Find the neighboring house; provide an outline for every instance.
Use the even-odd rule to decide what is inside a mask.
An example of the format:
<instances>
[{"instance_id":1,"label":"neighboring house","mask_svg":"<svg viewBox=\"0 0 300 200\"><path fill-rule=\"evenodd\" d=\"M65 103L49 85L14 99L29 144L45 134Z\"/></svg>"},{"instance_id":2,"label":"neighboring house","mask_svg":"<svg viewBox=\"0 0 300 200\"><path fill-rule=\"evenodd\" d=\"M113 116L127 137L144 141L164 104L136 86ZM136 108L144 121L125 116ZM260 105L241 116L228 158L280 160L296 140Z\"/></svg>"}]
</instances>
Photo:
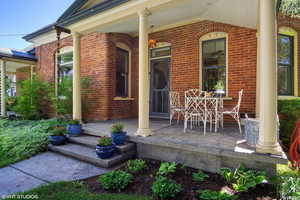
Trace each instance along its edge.
<instances>
[{"instance_id":1,"label":"neighboring house","mask_svg":"<svg viewBox=\"0 0 300 200\"><path fill-rule=\"evenodd\" d=\"M74 119L101 120L139 117L139 124L138 135L146 136L151 134L149 127L149 117L168 117L169 108L168 91L179 91L183 97L185 89L198 88L209 91L214 90L214 86L219 82L223 83L225 92L224 99L225 105L235 105L237 101L238 91L244 88L244 94L241 106L241 112L250 114L257 117L261 117L261 134L259 150L266 153L276 153L278 145L276 134L276 70L276 32L275 1L271 0L262 1L254 0L190 0L186 1L172 0L76 0L55 23L23 37L34 45L37 59L36 73L45 80L53 82L60 76L68 75L73 73L73 89L74 93L73 112ZM277 16L279 49L278 62L278 93L281 98L292 98L300 95L299 79L299 49L300 20ZM92 81L92 89L87 98L83 99L90 107L86 110L81 110L81 95L79 77L90 77ZM72 34L62 33L58 53L57 36L54 24L71 30Z\"/></svg>"},{"instance_id":2,"label":"neighboring house","mask_svg":"<svg viewBox=\"0 0 300 200\"><path fill-rule=\"evenodd\" d=\"M23 80L30 79L34 73L34 67L37 63L37 59L35 56L35 50L32 48L28 50L24 50L24 51L6 48L0 48L0 77L1 85L0 89L1 93L0 97L8 96L12 97L18 95L18 85L17 83ZM4 104L6 98L1 98L1 115L5 115L6 111Z\"/></svg>"}]
</instances>

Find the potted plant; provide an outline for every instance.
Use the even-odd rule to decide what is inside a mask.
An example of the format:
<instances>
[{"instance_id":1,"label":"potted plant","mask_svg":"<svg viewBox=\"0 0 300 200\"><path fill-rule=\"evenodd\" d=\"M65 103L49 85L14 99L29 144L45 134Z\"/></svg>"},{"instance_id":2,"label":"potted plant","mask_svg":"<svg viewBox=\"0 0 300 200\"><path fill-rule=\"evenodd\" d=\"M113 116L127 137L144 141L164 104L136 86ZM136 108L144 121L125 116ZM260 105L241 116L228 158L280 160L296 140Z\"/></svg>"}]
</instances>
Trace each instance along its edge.
<instances>
[{"instance_id":1,"label":"potted plant","mask_svg":"<svg viewBox=\"0 0 300 200\"><path fill-rule=\"evenodd\" d=\"M54 127L54 129L52 131L50 137L49 135L50 143L53 145L61 145L66 143L67 139L65 135L67 132L65 128L66 127Z\"/></svg>"},{"instance_id":2,"label":"potted plant","mask_svg":"<svg viewBox=\"0 0 300 200\"><path fill-rule=\"evenodd\" d=\"M112 138L108 137L102 137L98 140L98 144L96 146L96 153L98 157L102 159L106 159L112 157L114 152L116 149L116 145L113 143Z\"/></svg>"},{"instance_id":3,"label":"potted plant","mask_svg":"<svg viewBox=\"0 0 300 200\"><path fill-rule=\"evenodd\" d=\"M215 92L215 93L220 94L224 94L224 85L223 81L218 81L216 85L214 86Z\"/></svg>"},{"instance_id":4,"label":"potted plant","mask_svg":"<svg viewBox=\"0 0 300 200\"><path fill-rule=\"evenodd\" d=\"M124 125L121 123L116 123L112 125L111 130L111 136L114 144L115 143L117 145L122 145L126 142L127 136L127 132L125 132L123 131Z\"/></svg>"},{"instance_id":5,"label":"potted plant","mask_svg":"<svg viewBox=\"0 0 300 200\"><path fill-rule=\"evenodd\" d=\"M77 136L81 134L82 130L82 125L81 125L79 120L71 120L68 125L67 127L68 133L71 136Z\"/></svg>"}]
</instances>

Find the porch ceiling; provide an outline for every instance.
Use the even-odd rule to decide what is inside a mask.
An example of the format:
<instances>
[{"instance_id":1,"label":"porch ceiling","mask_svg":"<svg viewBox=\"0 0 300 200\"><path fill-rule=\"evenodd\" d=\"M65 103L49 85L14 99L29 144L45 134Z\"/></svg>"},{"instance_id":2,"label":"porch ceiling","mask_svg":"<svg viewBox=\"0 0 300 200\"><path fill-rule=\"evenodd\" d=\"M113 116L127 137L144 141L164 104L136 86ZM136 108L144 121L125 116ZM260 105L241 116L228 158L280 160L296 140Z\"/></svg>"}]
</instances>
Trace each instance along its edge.
<instances>
[{"instance_id":1,"label":"porch ceiling","mask_svg":"<svg viewBox=\"0 0 300 200\"><path fill-rule=\"evenodd\" d=\"M150 25L154 27L153 31L158 30L171 25L182 24L189 22L205 20L210 20L234 25L256 29L257 22L258 0L185 0L170 2L166 4L154 7L149 9L152 14L149 18ZM131 34L137 34L139 26L137 15L132 15L104 25L99 25L96 31L103 32L119 32ZM83 32L90 32L88 29Z\"/></svg>"},{"instance_id":2,"label":"porch ceiling","mask_svg":"<svg viewBox=\"0 0 300 200\"><path fill-rule=\"evenodd\" d=\"M25 63L21 63L10 61L6 61L6 71L9 72L17 72L15 71L19 68L25 67L30 65Z\"/></svg>"}]
</instances>

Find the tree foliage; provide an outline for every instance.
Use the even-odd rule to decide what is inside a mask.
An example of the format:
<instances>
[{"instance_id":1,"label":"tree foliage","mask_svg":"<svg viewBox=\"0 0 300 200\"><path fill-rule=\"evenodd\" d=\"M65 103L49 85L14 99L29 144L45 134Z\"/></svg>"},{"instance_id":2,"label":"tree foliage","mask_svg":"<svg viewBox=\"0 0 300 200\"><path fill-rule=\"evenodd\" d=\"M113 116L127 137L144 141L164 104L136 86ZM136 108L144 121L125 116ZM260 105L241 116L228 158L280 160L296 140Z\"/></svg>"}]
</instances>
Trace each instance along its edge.
<instances>
[{"instance_id":1,"label":"tree foliage","mask_svg":"<svg viewBox=\"0 0 300 200\"><path fill-rule=\"evenodd\" d=\"M300 18L300 0L278 0L278 10L285 15L291 17L295 17Z\"/></svg>"},{"instance_id":2,"label":"tree foliage","mask_svg":"<svg viewBox=\"0 0 300 200\"><path fill-rule=\"evenodd\" d=\"M33 77L32 80L25 80L20 83L19 94L16 99L16 105L11 109L14 111L19 114L21 114L24 119L34 120L35 119L40 119L42 116L42 107L44 102L49 101L49 96L51 89L50 85L46 82L42 81L35 77Z\"/></svg>"}]
</instances>

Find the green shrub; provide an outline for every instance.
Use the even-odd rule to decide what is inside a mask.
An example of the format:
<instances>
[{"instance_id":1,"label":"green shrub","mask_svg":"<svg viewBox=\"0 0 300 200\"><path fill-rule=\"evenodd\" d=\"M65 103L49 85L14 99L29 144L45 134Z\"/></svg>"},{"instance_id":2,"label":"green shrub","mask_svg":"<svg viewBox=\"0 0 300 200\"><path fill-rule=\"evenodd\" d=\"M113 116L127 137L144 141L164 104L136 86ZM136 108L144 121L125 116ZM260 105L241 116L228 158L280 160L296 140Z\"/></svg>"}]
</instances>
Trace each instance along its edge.
<instances>
[{"instance_id":1,"label":"green shrub","mask_svg":"<svg viewBox=\"0 0 300 200\"><path fill-rule=\"evenodd\" d=\"M111 133L114 133L112 134L117 133L123 132L124 124L120 123L116 123L112 125L111 129Z\"/></svg>"},{"instance_id":2,"label":"green shrub","mask_svg":"<svg viewBox=\"0 0 300 200\"><path fill-rule=\"evenodd\" d=\"M58 85L58 89L57 93L53 90L51 94L51 99L53 108L57 111L58 115L65 118L70 118L72 114L73 104L73 81L72 76L65 76L60 80L60 84ZM89 77L85 77L81 79L81 87L83 91L82 94L82 104L83 110L87 110L88 109L88 105L86 101L88 92L89 89L90 91L90 85L91 85Z\"/></svg>"},{"instance_id":3,"label":"green shrub","mask_svg":"<svg viewBox=\"0 0 300 200\"><path fill-rule=\"evenodd\" d=\"M155 181L152 186L152 191L154 195L162 199L170 198L174 198L176 195L182 191L182 188L180 184L178 184L173 180L167 179L166 177L160 176L155 180Z\"/></svg>"},{"instance_id":4,"label":"green shrub","mask_svg":"<svg viewBox=\"0 0 300 200\"><path fill-rule=\"evenodd\" d=\"M98 144L101 146L110 146L114 143L112 143L112 138L108 137L102 137L98 140Z\"/></svg>"},{"instance_id":5,"label":"green shrub","mask_svg":"<svg viewBox=\"0 0 300 200\"><path fill-rule=\"evenodd\" d=\"M128 184L132 182L133 180L133 175L121 170L114 170L116 171L112 171L100 176L99 179L99 181L104 189L109 190L115 190L120 191L126 188Z\"/></svg>"},{"instance_id":6,"label":"green shrub","mask_svg":"<svg viewBox=\"0 0 300 200\"><path fill-rule=\"evenodd\" d=\"M289 148L291 141L290 142L291 136L295 127L295 124L298 119L300 119L300 98L296 98L298 99L288 100L279 100L278 103L278 112L280 116L280 138L282 141L284 146L288 148Z\"/></svg>"},{"instance_id":7,"label":"green shrub","mask_svg":"<svg viewBox=\"0 0 300 200\"><path fill-rule=\"evenodd\" d=\"M201 182L206 178L210 177L209 176L200 170L196 173L194 173L192 174L192 178L194 181Z\"/></svg>"},{"instance_id":8,"label":"green shrub","mask_svg":"<svg viewBox=\"0 0 300 200\"><path fill-rule=\"evenodd\" d=\"M162 176L167 176L168 174L173 173L176 171L176 164L175 162L171 163L167 162L162 162L164 163L161 163L160 167L157 173L157 175Z\"/></svg>"},{"instance_id":9,"label":"green shrub","mask_svg":"<svg viewBox=\"0 0 300 200\"><path fill-rule=\"evenodd\" d=\"M198 193L198 197L199 199L208 200L234 200L238 198L238 196L236 195L232 195L225 193L227 192L221 192L223 191L219 192L210 190L201 190L197 191Z\"/></svg>"},{"instance_id":10,"label":"green shrub","mask_svg":"<svg viewBox=\"0 0 300 200\"><path fill-rule=\"evenodd\" d=\"M146 167L146 162L144 160L138 159L134 159L136 160L129 160L127 163L127 168L128 172L133 173L137 173L143 171L147 166Z\"/></svg>"},{"instance_id":11,"label":"green shrub","mask_svg":"<svg viewBox=\"0 0 300 200\"><path fill-rule=\"evenodd\" d=\"M294 170L288 167L289 166L279 165L278 167L278 171L277 182L276 182L281 199L297 200L300 199L300 171L298 170Z\"/></svg>"},{"instance_id":12,"label":"green shrub","mask_svg":"<svg viewBox=\"0 0 300 200\"><path fill-rule=\"evenodd\" d=\"M35 119L40 119L42 116L42 107L44 102L48 101L51 89L50 85L48 83L41 81L36 78L34 76L32 80L25 80L21 82L19 92L19 96L17 96L16 101L16 105L12 107L12 110L19 114L21 114L24 119L34 120Z\"/></svg>"},{"instance_id":13,"label":"green shrub","mask_svg":"<svg viewBox=\"0 0 300 200\"><path fill-rule=\"evenodd\" d=\"M247 169L241 164L240 166L233 171L230 169L226 168L222 168L221 171L221 175L223 176L225 180L232 183L232 186L234 190L238 192L242 192L246 191L250 188L253 188L262 183L266 181L266 176L265 172L261 172L254 170Z\"/></svg>"},{"instance_id":14,"label":"green shrub","mask_svg":"<svg viewBox=\"0 0 300 200\"><path fill-rule=\"evenodd\" d=\"M0 119L0 167L28 158L38 153L47 149L48 142L48 137L51 133L51 131L55 125L65 125L66 122L55 119L34 121L28 120L16 120L12 121L5 119Z\"/></svg>"}]
</instances>

